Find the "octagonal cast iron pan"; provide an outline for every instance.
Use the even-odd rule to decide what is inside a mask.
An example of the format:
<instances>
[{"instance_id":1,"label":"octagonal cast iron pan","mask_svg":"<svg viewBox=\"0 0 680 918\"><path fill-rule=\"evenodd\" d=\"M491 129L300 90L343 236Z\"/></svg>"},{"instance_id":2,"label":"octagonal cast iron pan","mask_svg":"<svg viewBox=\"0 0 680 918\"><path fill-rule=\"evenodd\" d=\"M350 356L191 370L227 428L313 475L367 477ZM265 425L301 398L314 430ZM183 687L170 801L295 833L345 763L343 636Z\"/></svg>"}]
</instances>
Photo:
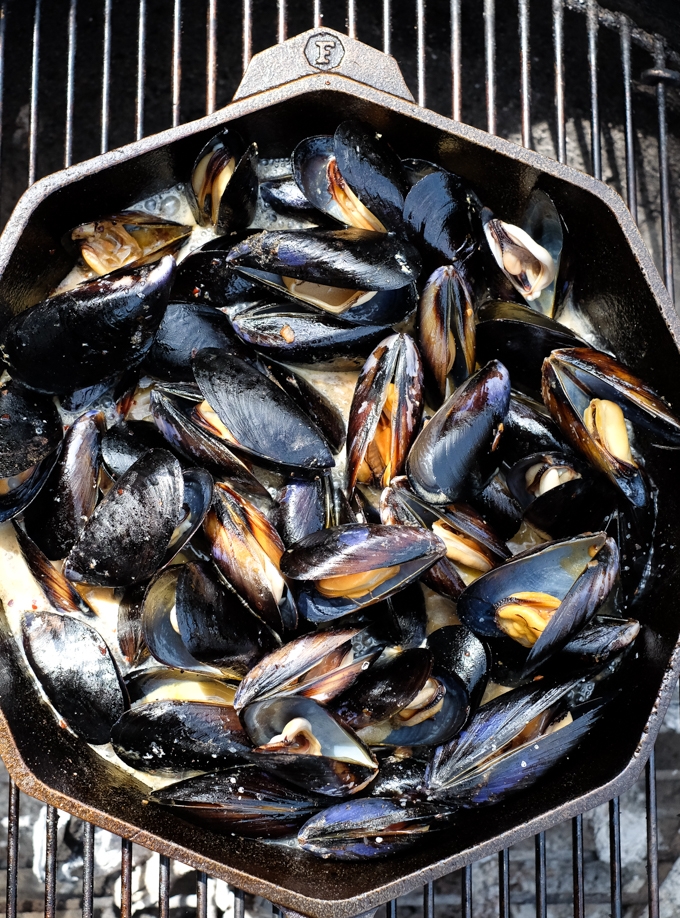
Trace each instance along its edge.
<instances>
[{"instance_id":1,"label":"octagonal cast iron pan","mask_svg":"<svg viewBox=\"0 0 680 918\"><path fill-rule=\"evenodd\" d=\"M483 191L485 203L510 223L536 184L554 199L575 248L576 298L618 357L680 409L680 325L668 296L621 197L599 181L504 141L415 106L393 58L330 30L303 34L254 58L234 102L214 115L148 138L40 180L22 196L0 240L0 300L5 318L44 298L72 265L59 241L71 227L99 215L119 211L139 199L187 178L201 146L225 123L233 124L247 141L256 140L262 157L285 157L309 133L331 133L344 118L361 118L385 134L401 156L431 159L460 174ZM673 451L655 449L647 467L662 491L655 547L658 578L634 612L646 623L634 651L617 677L622 690L583 745L536 786L484 811L462 813L451 827L400 856L351 864L321 860L290 848L227 836L192 826L160 808L146 804L145 788L112 766L62 728L41 699L0 609L0 752L13 778L24 792L291 910L320 918L349 918L612 798L637 780L658 732L679 670L680 592L680 489L677 484L680 462ZM337 41L346 53L333 72L319 72L304 52L319 39ZM285 77L291 81L272 88L266 82ZM368 84L377 81L390 92Z\"/></svg>"}]
</instances>

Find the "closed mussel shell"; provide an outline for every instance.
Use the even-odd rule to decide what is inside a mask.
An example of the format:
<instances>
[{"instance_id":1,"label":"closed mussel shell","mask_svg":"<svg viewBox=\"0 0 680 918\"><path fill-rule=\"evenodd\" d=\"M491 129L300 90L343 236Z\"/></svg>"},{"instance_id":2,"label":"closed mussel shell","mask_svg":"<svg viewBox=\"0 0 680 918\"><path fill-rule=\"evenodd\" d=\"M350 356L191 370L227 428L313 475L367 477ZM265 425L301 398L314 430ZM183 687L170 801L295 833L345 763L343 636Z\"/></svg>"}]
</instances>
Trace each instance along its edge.
<instances>
[{"instance_id":1,"label":"closed mussel shell","mask_svg":"<svg viewBox=\"0 0 680 918\"><path fill-rule=\"evenodd\" d=\"M59 458L38 496L24 512L24 524L29 535L51 560L61 559L69 552L96 506L101 458L101 439L104 422L103 412L90 412L77 420L67 432Z\"/></svg>"},{"instance_id":2,"label":"closed mussel shell","mask_svg":"<svg viewBox=\"0 0 680 918\"><path fill-rule=\"evenodd\" d=\"M328 220L324 214L312 205L298 185L293 175L286 175L260 183L260 193L262 201L272 209L276 214L298 220L304 220L316 225L335 225L333 220Z\"/></svg>"},{"instance_id":3,"label":"closed mussel shell","mask_svg":"<svg viewBox=\"0 0 680 918\"><path fill-rule=\"evenodd\" d=\"M427 381L437 406L474 371L476 360L476 336L474 314L474 296L464 268L460 265L447 265L436 269L429 278L420 297L418 311L418 343L424 366Z\"/></svg>"},{"instance_id":4,"label":"closed mussel shell","mask_svg":"<svg viewBox=\"0 0 680 918\"><path fill-rule=\"evenodd\" d=\"M27 612L22 619L22 639L27 658L46 695L71 730L86 742L98 745L109 743L111 727L121 716L128 705L127 696L113 658L105 642L95 629L73 617L47 612Z\"/></svg>"},{"instance_id":5,"label":"closed mussel shell","mask_svg":"<svg viewBox=\"0 0 680 918\"><path fill-rule=\"evenodd\" d=\"M150 450L124 474L95 510L69 554L64 569L67 577L74 581L109 586L125 586L149 578L162 564L172 535L181 518L183 499L183 481L180 463L165 450Z\"/></svg>"},{"instance_id":6,"label":"closed mussel shell","mask_svg":"<svg viewBox=\"0 0 680 918\"><path fill-rule=\"evenodd\" d=\"M366 484L381 484L385 487L394 476L402 474L409 449L419 426L423 408L423 377L420 356L412 338L404 333L385 338L373 351L364 365L356 385L349 416L347 449L348 491L352 491L357 479Z\"/></svg>"},{"instance_id":7,"label":"closed mussel shell","mask_svg":"<svg viewBox=\"0 0 680 918\"><path fill-rule=\"evenodd\" d=\"M213 349L205 349L197 354L193 362L196 379L209 406L217 415L228 435L228 445L266 465L278 469L314 472L333 467L334 461L328 446L314 424L278 385L241 360Z\"/></svg>"},{"instance_id":8,"label":"closed mussel shell","mask_svg":"<svg viewBox=\"0 0 680 918\"><path fill-rule=\"evenodd\" d=\"M298 406L304 410L321 432L331 448L336 453L340 451L344 445L346 437L346 427L342 412L315 384L289 367L272 360L266 362L267 369Z\"/></svg>"},{"instance_id":9,"label":"closed mussel shell","mask_svg":"<svg viewBox=\"0 0 680 918\"><path fill-rule=\"evenodd\" d=\"M158 264L123 270L82 284L68 292L56 295L26 310L13 318L5 328L0 345L13 377L33 388L49 394L65 394L97 383L140 363L150 348L165 311L175 267L174 258L165 255Z\"/></svg>"},{"instance_id":10,"label":"closed mussel shell","mask_svg":"<svg viewBox=\"0 0 680 918\"><path fill-rule=\"evenodd\" d=\"M345 797L362 790L377 775L378 763L368 749L351 730L343 726L326 710L311 699L302 697L283 697L257 702L244 709L241 717L255 748L253 752L260 766L278 777L315 793Z\"/></svg>"},{"instance_id":11,"label":"closed mussel shell","mask_svg":"<svg viewBox=\"0 0 680 918\"><path fill-rule=\"evenodd\" d=\"M281 571L291 579L311 582L303 584L298 596L298 607L302 615L310 621L330 620L386 598L419 576L444 554L445 546L439 538L426 530L412 527L353 524L346 524L309 535L281 557Z\"/></svg>"},{"instance_id":12,"label":"closed mussel shell","mask_svg":"<svg viewBox=\"0 0 680 918\"><path fill-rule=\"evenodd\" d=\"M462 181L454 174L441 170L425 175L410 189L404 203L403 216L411 239L423 254L426 269L429 274L438 266L451 264L465 259L474 249L465 190Z\"/></svg>"},{"instance_id":13,"label":"closed mussel shell","mask_svg":"<svg viewBox=\"0 0 680 918\"><path fill-rule=\"evenodd\" d=\"M105 468L115 480L122 475L139 459L150 449L168 449L168 444L156 427L146 421L131 420L117 424L105 431L101 439L101 455Z\"/></svg>"},{"instance_id":14,"label":"closed mussel shell","mask_svg":"<svg viewBox=\"0 0 680 918\"><path fill-rule=\"evenodd\" d=\"M407 474L412 488L419 497L429 503L437 505L450 503L460 498L466 482L476 463L492 446L494 435L507 413L510 396L510 380L508 372L503 364L495 360L490 362L462 384L447 400L418 435L411 449L407 462Z\"/></svg>"},{"instance_id":15,"label":"closed mussel shell","mask_svg":"<svg viewBox=\"0 0 680 918\"><path fill-rule=\"evenodd\" d=\"M115 723L111 732L111 740L115 752L126 764L141 771L160 775L181 777L184 772L197 771L209 771L242 761L250 755L250 744L233 707L219 704L168 700L137 705L128 711Z\"/></svg>"},{"instance_id":16,"label":"closed mussel shell","mask_svg":"<svg viewBox=\"0 0 680 918\"><path fill-rule=\"evenodd\" d=\"M509 370L513 385L534 395L539 395L541 390L541 369L543 361L555 349L576 347L583 342L567 327L527 306L511 302L489 301L482 305L477 312L477 352L480 363L495 359L500 360Z\"/></svg>"},{"instance_id":17,"label":"closed mussel shell","mask_svg":"<svg viewBox=\"0 0 680 918\"><path fill-rule=\"evenodd\" d=\"M273 520L285 546L290 547L306 536L325 528L327 516L326 496L324 486L320 479L310 480L294 479L279 490L277 497L277 505Z\"/></svg>"},{"instance_id":18,"label":"closed mussel shell","mask_svg":"<svg viewBox=\"0 0 680 918\"><path fill-rule=\"evenodd\" d=\"M58 458L63 431L58 412L52 400L23 388L18 382L7 380L0 388L0 523L10 519L27 506L40 490L55 464Z\"/></svg>"},{"instance_id":19,"label":"closed mussel shell","mask_svg":"<svg viewBox=\"0 0 680 918\"><path fill-rule=\"evenodd\" d=\"M233 248L228 255L228 263L270 272L305 281L358 290L385 290L402 288L417 279L420 269L420 256L414 247L392 235L353 228L341 230L266 231L250 237Z\"/></svg>"},{"instance_id":20,"label":"closed mussel shell","mask_svg":"<svg viewBox=\"0 0 680 918\"><path fill-rule=\"evenodd\" d=\"M557 425L542 402L538 402L526 395L512 390L508 411L504 420L504 430L498 446L499 459L510 467L530 454L550 452L562 452L566 454L571 453L571 448L563 437Z\"/></svg>"},{"instance_id":21,"label":"closed mussel shell","mask_svg":"<svg viewBox=\"0 0 680 918\"><path fill-rule=\"evenodd\" d=\"M258 303L235 316L232 321L235 332L242 340L256 348L269 358L306 366L322 365L336 369L346 369L359 365L366 351L383 338L387 330L384 324L352 325L326 313L312 311L304 307L300 308L292 304L262 304Z\"/></svg>"},{"instance_id":22,"label":"closed mussel shell","mask_svg":"<svg viewBox=\"0 0 680 918\"><path fill-rule=\"evenodd\" d=\"M171 536L162 564L167 565L190 543L193 537L200 528L212 504L214 482L212 476L205 469L197 468L183 470L183 502L179 520Z\"/></svg>"},{"instance_id":23,"label":"closed mussel shell","mask_svg":"<svg viewBox=\"0 0 680 918\"><path fill-rule=\"evenodd\" d=\"M445 824L446 819L452 815L441 807L426 803L419 803L406 806L393 800L370 797L338 804L309 819L298 834L298 842L303 849L319 857L350 861L391 855L422 842L428 833Z\"/></svg>"},{"instance_id":24,"label":"closed mussel shell","mask_svg":"<svg viewBox=\"0 0 680 918\"><path fill-rule=\"evenodd\" d=\"M252 838L281 838L292 833L325 804L323 799L291 787L255 765L240 765L220 771L194 777L175 783L153 793L149 798L154 802L171 808L173 812L192 822L208 826L211 830Z\"/></svg>"},{"instance_id":25,"label":"closed mussel shell","mask_svg":"<svg viewBox=\"0 0 680 918\"><path fill-rule=\"evenodd\" d=\"M247 349L234 334L226 316L214 307L200 303L174 301L169 303L150 350L144 361L144 370L153 376L166 380L181 381L193 381L194 377L190 360L200 350L207 347L214 347L239 356L247 356Z\"/></svg>"}]
</instances>

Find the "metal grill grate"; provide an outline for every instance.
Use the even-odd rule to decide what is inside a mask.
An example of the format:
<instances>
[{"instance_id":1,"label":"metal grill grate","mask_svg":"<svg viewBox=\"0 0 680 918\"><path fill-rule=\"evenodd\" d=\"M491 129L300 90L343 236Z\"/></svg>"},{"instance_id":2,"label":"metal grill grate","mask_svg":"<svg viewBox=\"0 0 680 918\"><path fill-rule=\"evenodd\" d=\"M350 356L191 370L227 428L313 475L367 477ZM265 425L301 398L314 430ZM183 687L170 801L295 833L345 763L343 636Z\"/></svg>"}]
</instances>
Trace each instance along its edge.
<instances>
[{"instance_id":1,"label":"metal grill grate","mask_svg":"<svg viewBox=\"0 0 680 918\"><path fill-rule=\"evenodd\" d=\"M4 221L22 190L41 175L157 130L209 113L229 101L253 53L312 26L333 26L397 56L418 103L505 136L606 179L624 195L659 265L668 288L674 290L672 221L678 207L672 193L671 172L680 169L679 74L680 56L659 36L643 31L624 15L604 10L592 0L524 0L497 5L491 0L428 0L358 0L347 0L346 5L319 0L242 0L241 10L218 0L115 0L37 0L33 3L0 3L0 220ZM546 833L535 836L535 890L519 895L513 887L510 850L498 854L498 894L492 912L507 917L526 907L545 917L553 906L584 917L588 903L610 906L613 917L623 915L621 809L618 797L609 803L610 897L604 904L589 893L583 815L571 821L573 894L549 892ZM426 918L459 910L465 917L473 915L473 867L468 865L455 879L425 886L421 909ZM647 907L650 918L659 916L659 874L656 770L654 753L646 769ZM6 915L18 915L18 894L20 794L11 781L8 785ZM47 807L45 850L45 916L57 912L57 810ZM82 915L94 916L95 828L86 824L83 833ZM120 915L132 914L133 843L121 840ZM160 858L158 915L165 918L170 914L171 863ZM208 877L197 874L195 907L199 918L208 914ZM244 916L245 895L235 890L233 918ZM387 918L396 918L397 902L386 905ZM412 914L415 906L410 898L399 906ZM665 766L664 777L678 777Z\"/></svg>"}]
</instances>

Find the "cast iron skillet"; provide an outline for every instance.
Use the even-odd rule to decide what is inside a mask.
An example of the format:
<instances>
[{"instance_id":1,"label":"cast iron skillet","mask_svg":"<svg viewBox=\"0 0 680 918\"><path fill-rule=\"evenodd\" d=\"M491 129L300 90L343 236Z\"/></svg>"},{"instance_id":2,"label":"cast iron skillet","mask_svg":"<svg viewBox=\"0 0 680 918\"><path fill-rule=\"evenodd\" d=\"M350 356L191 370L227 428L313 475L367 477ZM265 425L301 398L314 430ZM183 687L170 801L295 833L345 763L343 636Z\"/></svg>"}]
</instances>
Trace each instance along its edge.
<instances>
[{"instance_id":1,"label":"cast iron skillet","mask_svg":"<svg viewBox=\"0 0 680 918\"><path fill-rule=\"evenodd\" d=\"M402 156L418 156L438 162L482 188L486 204L511 223L527 195L537 184L552 197L569 230L577 267L575 296L619 357L680 409L680 325L666 291L626 207L616 193L598 181L507 142L415 106L394 60L345 36L326 30L307 32L254 58L233 103L216 114L124 147L41 180L23 194L0 240L0 320L40 300L71 266L59 240L71 227L100 214L118 211L151 192L188 178L197 151L225 122L233 123L247 140L257 140L263 157L287 156L298 141L312 133L331 133L342 119L362 118L384 133ZM655 543L657 569L663 572L634 613L646 624L619 681L621 690L591 737L537 786L483 812L463 813L451 828L405 854L377 862L346 864L320 860L284 847L216 834L190 825L159 808L147 804L143 787L110 765L60 727L40 699L0 609L0 752L13 778L24 792L280 905L317 918L355 915L603 802L627 788L637 779L653 746L680 667L680 568L675 547L680 545L680 490L676 484L680 465L673 451L654 450L647 467L663 494Z\"/></svg>"}]
</instances>

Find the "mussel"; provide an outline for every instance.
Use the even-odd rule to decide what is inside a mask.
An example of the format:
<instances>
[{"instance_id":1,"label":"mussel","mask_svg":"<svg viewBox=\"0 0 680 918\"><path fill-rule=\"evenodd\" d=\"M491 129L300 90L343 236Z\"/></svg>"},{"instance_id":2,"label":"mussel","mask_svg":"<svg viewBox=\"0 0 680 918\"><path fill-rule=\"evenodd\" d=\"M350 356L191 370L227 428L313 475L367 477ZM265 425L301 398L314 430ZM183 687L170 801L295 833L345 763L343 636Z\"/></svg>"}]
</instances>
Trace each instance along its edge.
<instances>
[{"instance_id":1,"label":"mussel","mask_svg":"<svg viewBox=\"0 0 680 918\"><path fill-rule=\"evenodd\" d=\"M252 144L246 148L241 137L233 130L225 129L210 140L200 152L195 162L191 178L192 201L197 220L202 225L212 225L221 233L233 232L248 225L254 216L257 198L258 182L256 171L258 156L257 144Z\"/></svg>"}]
</instances>

